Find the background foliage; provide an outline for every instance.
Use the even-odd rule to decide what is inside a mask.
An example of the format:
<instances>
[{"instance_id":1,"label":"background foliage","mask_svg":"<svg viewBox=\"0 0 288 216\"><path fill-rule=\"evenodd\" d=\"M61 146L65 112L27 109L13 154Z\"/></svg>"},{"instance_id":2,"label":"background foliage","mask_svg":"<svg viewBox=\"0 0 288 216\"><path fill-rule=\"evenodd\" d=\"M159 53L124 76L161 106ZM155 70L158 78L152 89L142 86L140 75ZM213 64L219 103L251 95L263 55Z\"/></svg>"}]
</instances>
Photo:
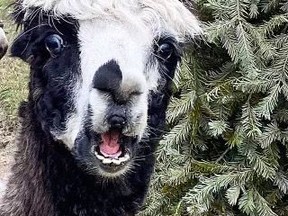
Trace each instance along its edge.
<instances>
[{"instance_id":1,"label":"background foliage","mask_svg":"<svg viewBox=\"0 0 288 216\"><path fill-rule=\"evenodd\" d=\"M170 105L168 120L172 130L165 135L157 154L158 162L147 206L141 215L177 215L213 216L220 215L231 216L235 215L264 216L288 216L288 160L287 156L288 136L288 1L274 0L196 0L199 13L205 31L204 40L195 42L194 46L189 48L189 52L175 81L176 93Z\"/></svg>"}]
</instances>

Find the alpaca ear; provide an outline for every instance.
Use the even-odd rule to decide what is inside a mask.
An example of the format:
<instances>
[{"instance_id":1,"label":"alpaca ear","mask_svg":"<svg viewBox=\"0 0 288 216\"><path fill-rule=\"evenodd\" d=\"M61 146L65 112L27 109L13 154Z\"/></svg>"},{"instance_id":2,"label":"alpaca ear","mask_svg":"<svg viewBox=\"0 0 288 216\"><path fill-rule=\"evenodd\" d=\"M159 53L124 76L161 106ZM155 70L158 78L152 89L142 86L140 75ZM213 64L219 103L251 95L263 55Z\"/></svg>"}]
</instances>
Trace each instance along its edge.
<instances>
[{"instance_id":1,"label":"alpaca ear","mask_svg":"<svg viewBox=\"0 0 288 216\"><path fill-rule=\"evenodd\" d=\"M13 41L11 48L11 56L14 57L18 57L22 59L24 61L30 63L33 61L34 57L32 50L33 48L34 43L32 42L31 41L31 35L27 33L22 33L24 34L20 34L20 36Z\"/></svg>"},{"instance_id":2,"label":"alpaca ear","mask_svg":"<svg viewBox=\"0 0 288 216\"><path fill-rule=\"evenodd\" d=\"M45 38L47 35L47 30L45 33L45 29L41 28L39 28L39 29L31 31L31 30L26 31L16 38L12 44L11 49L11 56L14 57L18 57L22 59L24 61L30 64L41 64L44 62L41 60L45 60L47 56L47 51L45 48L44 42Z\"/></svg>"}]
</instances>

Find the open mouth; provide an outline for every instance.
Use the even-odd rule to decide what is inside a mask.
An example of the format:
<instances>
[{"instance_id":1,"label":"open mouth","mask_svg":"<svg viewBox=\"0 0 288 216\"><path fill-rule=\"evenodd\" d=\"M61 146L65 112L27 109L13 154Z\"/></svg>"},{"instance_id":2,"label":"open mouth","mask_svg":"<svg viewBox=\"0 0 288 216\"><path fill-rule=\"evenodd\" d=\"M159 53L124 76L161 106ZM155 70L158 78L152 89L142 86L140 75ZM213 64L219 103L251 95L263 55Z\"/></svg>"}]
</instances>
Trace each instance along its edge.
<instances>
[{"instance_id":1,"label":"open mouth","mask_svg":"<svg viewBox=\"0 0 288 216\"><path fill-rule=\"evenodd\" d=\"M110 171L116 171L114 170L123 166L129 162L131 158L131 153L127 147L126 145L128 140L128 143L131 138L127 137L126 137L118 130L111 130L102 134L101 133L101 138L100 145L99 145L95 147L95 151L94 153L97 159L101 162L102 166L106 169L113 169Z\"/></svg>"}]
</instances>

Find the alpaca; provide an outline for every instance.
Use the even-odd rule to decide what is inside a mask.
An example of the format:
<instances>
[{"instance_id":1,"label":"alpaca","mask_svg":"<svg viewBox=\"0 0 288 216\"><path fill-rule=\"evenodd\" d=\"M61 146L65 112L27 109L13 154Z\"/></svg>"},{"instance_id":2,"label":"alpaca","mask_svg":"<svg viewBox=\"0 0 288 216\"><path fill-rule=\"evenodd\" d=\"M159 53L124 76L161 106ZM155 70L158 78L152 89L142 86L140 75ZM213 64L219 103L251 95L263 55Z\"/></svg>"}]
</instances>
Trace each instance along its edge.
<instances>
[{"instance_id":1,"label":"alpaca","mask_svg":"<svg viewBox=\"0 0 288 216\"><path fill-rule=\"evenodd\" d=\"M0 61L6 53L8 48L8 43L7 39L5 35L5 33L3 29L4 26L2 22L0 22Z\"/></svg>"},{"instance_id":2,"label":"alpaca","mask_svg":"<svg viewBox=\"0 0 288 216\"><path fill-rule=\"evenodd\" d=\"M131 216L139 212L147 192L155 161L154 154L165 124L165 113L171 94L172 79L182 54L184 43L202 32L196 17L178 0L63 0L18 0L15 4L15 20L24 30L14 41L11 48L12 56L20 58L30 65L30 77L28 101L22 103L19 109L20 129L18 137L18 150L15 156L15 163L0 210L1 216L120 216Z\"/></svg>"}]
</instances>

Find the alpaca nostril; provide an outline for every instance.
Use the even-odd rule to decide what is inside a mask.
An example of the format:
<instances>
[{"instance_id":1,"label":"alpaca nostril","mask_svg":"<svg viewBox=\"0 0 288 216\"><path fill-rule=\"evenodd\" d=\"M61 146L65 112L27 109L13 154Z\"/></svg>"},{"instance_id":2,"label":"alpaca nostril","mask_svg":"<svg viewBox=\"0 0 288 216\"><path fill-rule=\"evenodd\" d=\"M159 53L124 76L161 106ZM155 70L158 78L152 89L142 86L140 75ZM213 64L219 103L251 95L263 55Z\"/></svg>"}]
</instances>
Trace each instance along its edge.
<instances>
[{"instance_id":1,"label":"alpaca nostril","mask_svg":"<svg viewBox=\"0 0 288 216\"><path fill-rule=\"evenodd\" d=\"M111 128L116 129L123 129L123 128L126 124L126 119L124 117L116 115L113 115L113 116L109 118L108 123L110 124Z\"/></svg>"}]
</instances>

